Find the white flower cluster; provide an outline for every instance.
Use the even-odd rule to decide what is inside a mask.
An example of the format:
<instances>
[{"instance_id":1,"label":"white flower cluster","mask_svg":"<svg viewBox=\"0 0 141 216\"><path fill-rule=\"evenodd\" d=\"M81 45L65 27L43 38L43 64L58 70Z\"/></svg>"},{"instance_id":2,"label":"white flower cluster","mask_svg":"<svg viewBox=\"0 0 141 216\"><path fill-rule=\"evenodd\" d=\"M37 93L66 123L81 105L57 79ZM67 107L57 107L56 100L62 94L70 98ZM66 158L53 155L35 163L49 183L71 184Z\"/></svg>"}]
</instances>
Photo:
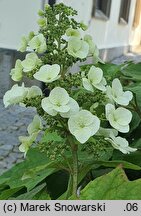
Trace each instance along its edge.
<instances>
[{"instance_id":1,"label":"white flower cluster","mask_svg":"<svg viewBox=\"0 0 141 216\"><path fill-rule=\"evenodd\" d=\"M77 102L71 97L69 95L65 89L60 87L56 87L50 92L49 96L42 99L41 105L43 110L50 115L53 116L59 115L64 118L68 118L68 128L71 134L81 143L87 142L91 136L98 134L103 135L107 141L111 143L114 148L119 150L125 154L137 150L129 147L128 141L124 138L118 136L118 132L125 133L129 132L129 125L132 118L132 114L129 110L121 106L127 106L133 97L132 92L128 91L124 91L118 78L114 79L112 83L112 87L108 85L103 75L103 71L99 67L91 66L87 74L82 76L82 84L85 89L93 93L96 89L100 91L104 94L107 101L105 105L105 112L107 120L113 129L105 129L100 128L100 122L99 118L91 113L90 111L80 108ZM22 78L24 73L28 73L34 71L34 78L45 83L51 83L60 78L61 76L61 70L60 65L56 64L51 65L47 64L43 65L43 63L35 52L31 53L27 54L25 60L22 61L18 59L15 64L15 68L11 70L11 76L14 81L20 81ZM75 29L70 28L65 32L68 39L67 49L67 53L75 58L84 59L89 56L93 56L96 64L100 60L99 56L99 52L90 35L86 35L82 39L80 32ZM11 89L5 93L3 100L5 107L6 107L12 104L19 104L24 106L24 100L36 97L37 96L42 96L42 91L38 86L25 87L23 83L20 87L16 83ZM28 46L34 51L40 54L45 52L47 50L46 39L41 33L37 35L30 33L28 37L23 37L21 43L20 51L25 52ZM36 139L39 132L42 128L41 119L37 116L35 116L32 123L28 126L28 132L29 136L23 137L24 136L19 137L21 143L20 147L20 151L27 153L29 148ZM45 20L40 20L40 25L46 25Z\"/></svg>"},{"instance_id":2,"label":"white flower cluster","mask_svg":"<svg viewBox=\"0 0 141 216\"><path fill-rule=\"evenodd\" d=\"M97 116L92 115L88 110L80 110L78 103L72 98L70 97L65 89L60 87L55 87L50 93L49 97L42 99L42 107L46 113L47 112L50 115L54 116L58 114L62 116L64 118L69 118L68 122L68 126L69 130L75 137L80 143L84 143L99 130L100 125L100 121Z\"/></svg>"},{"instance_id":3,"label":"white flower cluster","mask_svg":"<svg viewBox=\"0 0 141 216\"><path fill-rule=\"evenodd\" d=\"M126 133L129 132L129 125L132 119L132 114L129 110L124 107L118 107L121 106L127 106L131 100L132 100L133 96L132 92L128 91L124 92L121 84L119 79L115 78L112 83L112 87L108 85L107 84L106 80L103 76L103 72L100 68L93 66L92 66L88 72L86 76L83 74L82 79L83 87L87 90L93 92L97 89L103 92L108 102L105 107L106 118L112 127L117 130L117 134L112 134L112 137L109 132L109 139L107 136L106 140L110 142L114 148L118 149L124 153L128 153L136 150L136 149L131 148L128 146L129 144L127 140L125 138L117 137L118 133L118 131L122 133Z\"/></svg>"},{"instance_id":4,"label":"white flower cluster","mask_svg":"<svg viewBox=\"0 0 141 216\"><path fill-rule=\"evenodd\" d=\"M10 105L15 104L19 104L23 105L23 102L27 97L28 99L33 98L37 96L42 96L42 91L38 86L26 87L24 86L24 82L21 87L16 84L9 90L6 92L3 98L3 102L6 108L7 107Z\"/></svg>"},{"instance_id":5,"label":"white flower cluster","mask_svg":"<svg viewBox=\"0 0 141 216\"><path fill-rule=\"evenodd\" d=\"M67 48L68 54L76 58L83 59L87 58L88 56L92 56L94 60L95 63L102 60L99 57L99 51L97 47L94 43L92 37L89 35L85 35L84 38L82 38L80 32L78 30L69 28L68 30L67 28L66 34L68 37L68 46Z\"/></svg>"}]
</instances>

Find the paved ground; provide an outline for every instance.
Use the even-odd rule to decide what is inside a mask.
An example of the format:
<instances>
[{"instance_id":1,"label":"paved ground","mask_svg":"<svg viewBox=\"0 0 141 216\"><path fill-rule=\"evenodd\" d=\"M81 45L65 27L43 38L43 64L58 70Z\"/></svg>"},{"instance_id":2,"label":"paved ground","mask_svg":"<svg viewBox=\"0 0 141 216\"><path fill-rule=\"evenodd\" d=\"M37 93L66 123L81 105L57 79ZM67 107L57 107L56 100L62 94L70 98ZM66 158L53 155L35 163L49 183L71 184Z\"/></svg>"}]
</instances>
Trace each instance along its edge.
<instances>
[{"instance_id":1,"label":"paved ground","mask_svg":"<svg viewBox=\"0 0 141 216\"><path fill-rule=\"evenodd\" d=\"M26 129L28 125L32 120L35 113L35 112L36 111L31 108L27 109L17 106L12 106L5 109L3 105L2 99L0 99L0 174L4 172L7 168L8 169L13 166L14 163L20 162L23 158L23 153L20 153L18 149L19 144L18 137L22 135L26 135ZM141 55L137 54L129 53L127 55L119 57L112 61L113 63L118 64L123 63L123 62L128 60L132 60L136 62L140 62L141 60Z\"/></svg>"},{"instance_id":2,"label":"paved ground","mask_svg":"<svg viewBox=\"0 0 141 216\"><path fill-rule=\"evenodd\" d=\"M6 109L4 108L2 99L0 99L0 174L11 167L14 163L19 162L24 159L23 158L23 153L19 152L18 145L19 147L19 142L18 137L22 135L26 135L26 129L28 125L32 120L33 117L36 111L31 108L26 109L18 106L13 106L9 107Z\"/></svg>"}]
</instances>

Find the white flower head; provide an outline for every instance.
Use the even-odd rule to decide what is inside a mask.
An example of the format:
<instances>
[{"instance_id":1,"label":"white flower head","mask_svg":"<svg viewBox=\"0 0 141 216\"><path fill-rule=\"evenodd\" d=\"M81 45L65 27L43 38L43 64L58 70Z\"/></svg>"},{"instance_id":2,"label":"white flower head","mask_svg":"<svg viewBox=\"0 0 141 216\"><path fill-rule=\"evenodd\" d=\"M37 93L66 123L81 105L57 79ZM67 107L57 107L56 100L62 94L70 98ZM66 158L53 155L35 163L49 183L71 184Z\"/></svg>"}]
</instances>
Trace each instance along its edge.
<instances>
[{"instance_id":1,"label":"white flower head","mask_svg":"<svg viewBox=\"0 0 141 216\"><path fill-rule=\"evenodd\" d=\"M59 76L60 70L60 66L58 64L48 65L49 64L42 66L39 71L34 74L34 78L38 80L46 83L50 83L60 78L60 74Z\"/></svg>"},{"instance_id":2,"label":"white flower head","mask_svg":"<svg viewBox=\"0 0 141 216\"><path fill-rule=\"evenodd\" d=\"M23 52L25 52L27 49L28 44L29 40L31 40L34 36L34 32L30 32L28 36L23 36L21 39L20 45L19 46L18 51Z\"/></svg>"},{"instance_id":3,"label":"white flower head","mask_svg":"<svg viewBox=\"0 0 141 216\"><path fill-rule=\"evenodd\" d=\"M115 149L119 150L120 151L124 154L129 154L130 152L134 152L138 149L129 147L129 144L127 140L126 139L119 136L117 137L111 136L111 138L105 138L105 140L109 141Z\"/></svg>"},{"instance_id":4,"label":"white flower head","mask_svg":"<svg viewBox=\"0 0 141 216\"><path fill-rule=\"evenodd\" d=\"M32 122L28 125L27 132L28 130L29 135L32 135L34 133L39 133L40 131L43 127L41 119L38 115L35 115Z\"/></svg>"},{"instance_id":5,"label":"white flower head","mask_svg":"<svg viewBox=\"0 0 141 216\"><path fill-rule=\"evenodd\" d=\"M89 46L87 42L83 40L80 39L80 38L72 36L72 38L71 36L68 42L68 45L67 50L69 55L74 56L72 57L83 59L87 57L89 50Z\"/></svg>"},{"instance_id":6,"label":"white flower head","mask_svg":"<svg viewBox=\"0 0 141 216\"><path fill-rule=\"evenodd\" d=\"M28 88L24 87L24 84L21 85L23 86L18 86L16 83L11 89L6 92L3 98L3 102L5 106L6 107L13 104L17 104L23 101L26 97L28 92Z\"/></svg>"},{"instance_id":7,"label":"white flower head","mask_svg":"<svg viewBox=\"0 0 141 216\"><path fill-rule=\"evenodd\" d=\"M66 34L68 37L72 37L72 36L76 37L81 38L81 36L80 32L76 29L69 28L66 30Z\"/></svg>"},{"instance_id":8,"label":"white flower head","mask_svg":"<svg viewBox=\"0 0 141 216\"><path fill-rule=\"evenodd\" d=\"M17 59L19 60L16 60L15 68L12 69L10 74L12 79L12 80L16 81L20 81L22 78L22 70L23 68L21 64L21 60Z\"/></svg>"},{"instance_id":9,"label":"white flower head","mask_svg":"<svg viewBox=\"0 0 141 216\"><path fill-rule=\"evenodd\" d=\"M106 110L106 117L109 122L111 126L120 132L125 133L129 132L129 124L131 121L132 117L132 113L128 110L122 107L120 107L116 109L115 109L114 105L110 104L107 104L105 108Z\"/></svg>"},{"instance_id":10,"label":"white flower head","mask_svg":"<svg viewBox=\"0 0 141 216\"><path fill-rule=\"evenodd\" d=\"M98 117L93 115L92 113L86 110L82 110L71 116L70 117L68 121L68 126L70 131L80 143L84 143L99 130L100 125L100 121Z\"/></svg>"},{"instance_id":11,"label":"white flower head","mask_svg":"<svg viewBox=\"0 0 141 216\"><path fill-rule=\"evenodd\" d=\"M111 102L115 102L120 105L127 106L132 99L133 97L133 95L131 91L125 91L124 93L123 89L122 84L121 86L120 80L116 78L117 79L114 79L112 83L112 87L108 86L107 85L107 90L106 92L107 96L110 100Z\"/></svg>"},{"instance_id":12,"label":"white flower head","mask_svg":"<svg viewBox=\"0 0 141 216\"><path fill-rule=\"evenodd\" d=\"M93 39L92 39L91 35L85 35L84 37L84 41L86 41L89 45L89 54L93 54L95 51L95 46L97 46L93 43Z\"/></svg>"},{"instance_id":13,"label":"white flower head","mask_svg":"<svg viewBox=\"0 0 141 216\"><path fill-rule=\"evenodd\" d=\"M29 72L35 69L36 67L41 65L41 61L35 53L29 53L28 55L27 53L25 60L22 61L21 64L23 68L23 72Z\"/></svg>"},{"instance_id":14,"label":"white flower head","mask_svg":"<svg viewBox=\"0 0 141 216\"><path fill-rule=\"evenodd\" d=\"M48 113L48 114L53 116L57 115L58 112L62 117L67 118L72 114L78 111L78 104L76 104L77 102L70 97L69 96L67 92L64 88L59 87L55 87L50 93L49 97L42 99L42 104L41 104L44 111Z\"/></svg>"},{"instance_id":15,"label":"white flower head","mask_svg":"<svg viewBox=\"0 0 141 216\"><path fill-rule=\"evenodd\" d=\"M19 151L23 152L25 157L30 147L35 141L37 137L38 133L34 133L28 136L21 136L20 135L19 140L21 144L19 147Z\"/></svg>"},{"instance_id":16,"label":"white flower head","mask_svg":"<svg viewBox=\"0 0 141 216\"><path fill-rule=\"evenodd\" d=\"M26 98L29 98L27 99L33 98L38 96L42 96L42 90L37 86L31 86L33 87L28 88L28 92Z\"/></svg>"},{"instance_id":17,"label":"white flower head","mask_svg":"<svg viewBox=\"0 0 141 216\"><path fill-rule=\"evenodd\" d=\"M18 51L23 52L25 52L27 48L28 44L28 40L26 36L23 36L21 39L20 45L19 46Z\"/></svg>"},{"instance_id":18,"label":"white flower head","mask_svg":"<svg viewBox=\"0 0 141 216\"><path fill-rule=\"evenodd\" d=\"M102 91L106 91L106 86L105 88L106 82L106 81L104 77L103 78L103 73L102 69L98 68L99 67L92 66L89 71L88 74L88 79L86 78L82 78L82 80L84 88L88 90L89 91L93 92L95 87L97 89L98 89Z\"/></svg>"},{"instance_id":19,"label":"white flower head","mask_svg":"<svg viewBox=\"0 0 141 216\"><path fill-rule=\"evenodd\" d=\"M40 54L45 52L47 50L46 39L43 34L39 33L41 34L35 36L30 40L28 44L29 44L30 48L31 48L36 51L36 52Z\"/></svg>"}]
</instances>

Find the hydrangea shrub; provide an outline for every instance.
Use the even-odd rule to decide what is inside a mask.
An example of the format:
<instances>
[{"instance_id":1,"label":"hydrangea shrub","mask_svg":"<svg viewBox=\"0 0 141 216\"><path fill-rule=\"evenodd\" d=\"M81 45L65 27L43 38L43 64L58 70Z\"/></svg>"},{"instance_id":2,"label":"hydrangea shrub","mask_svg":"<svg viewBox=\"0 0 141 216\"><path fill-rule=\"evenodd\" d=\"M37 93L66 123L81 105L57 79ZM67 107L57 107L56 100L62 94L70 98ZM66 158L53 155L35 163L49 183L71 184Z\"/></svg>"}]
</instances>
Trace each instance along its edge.
<instances>
[{"instance_id":1,"label":"hydrangea shrub","mask_svg":"<svg viewBox=\"0 0 141 216\"><path fill-rule=\"evenodd\" d=\"M138 149L130 147L125 135L130 129L130 125L132 118L132 113L129 107L130 103L133 99L133 92L124 90L118 76L113 79L106 77L100 65L105 63L100 59L98 49L91 36L85 32L88 27L82 23L77 22L73 17L78 13L75 10L62 4L57 4L53 8L46 4L44 11L40 10L39 15L40 17L38 21L39 27L39 32L30 32L28 36L23 36L18 50L21 52L31 51L26 54L25 60L18 59L10 74L12 79L16 82L20 82L25 77L43 82L49 91L49 96L44 95L44 90L37 86L27 87L26 83L16 84L8 91L4 95L3 100L5 107L17 104L27 107L36 107L37 113L27 129L28 135L19 137L20 144L19 150L24 153L25 158L30 148L37 147L39 151L47 153L47 157L53 161L57 160L59 166L64 159L68 165L68 171L72 180L72 190L70 194L78 196L77 190L78 186L78 179L80 168L85 160L89 159L89 153L91 158L97 160L101 159L103 152L110 158L108 152L116 149L124 154L128 154ZM72 66L79 63L79 70L74 72ZM48 141L48 137L53 136L55 132L59 140L53 138ZM86 58L92 58L93 64L87 64ZM85 155L84 159L80 160L82 154Z\"/></svg>"}]
</instances>

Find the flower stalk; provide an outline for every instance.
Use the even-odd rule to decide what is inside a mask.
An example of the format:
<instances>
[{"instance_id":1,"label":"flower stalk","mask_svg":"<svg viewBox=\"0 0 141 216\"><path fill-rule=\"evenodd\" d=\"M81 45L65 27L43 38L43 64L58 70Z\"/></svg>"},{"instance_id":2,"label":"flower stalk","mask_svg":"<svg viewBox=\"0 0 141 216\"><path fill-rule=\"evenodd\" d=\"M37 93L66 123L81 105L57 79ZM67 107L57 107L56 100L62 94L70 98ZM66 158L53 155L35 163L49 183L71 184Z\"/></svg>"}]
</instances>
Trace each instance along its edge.
<instances>
[{"instance_id":1,"label":"flower stalk","mask_svg":"<svg viewBox=\"0 0 141 216\"><path fill-rule=\"evenodd\" d=\"M71 175L72 177L72 194L76 199L77 197L77 193L78 177L78 148L77 144L75 144L71 136L69 136L69 142L71 147L72 155L72 164L73 162L72 167Z\"/></svg>"}]
</instances>

